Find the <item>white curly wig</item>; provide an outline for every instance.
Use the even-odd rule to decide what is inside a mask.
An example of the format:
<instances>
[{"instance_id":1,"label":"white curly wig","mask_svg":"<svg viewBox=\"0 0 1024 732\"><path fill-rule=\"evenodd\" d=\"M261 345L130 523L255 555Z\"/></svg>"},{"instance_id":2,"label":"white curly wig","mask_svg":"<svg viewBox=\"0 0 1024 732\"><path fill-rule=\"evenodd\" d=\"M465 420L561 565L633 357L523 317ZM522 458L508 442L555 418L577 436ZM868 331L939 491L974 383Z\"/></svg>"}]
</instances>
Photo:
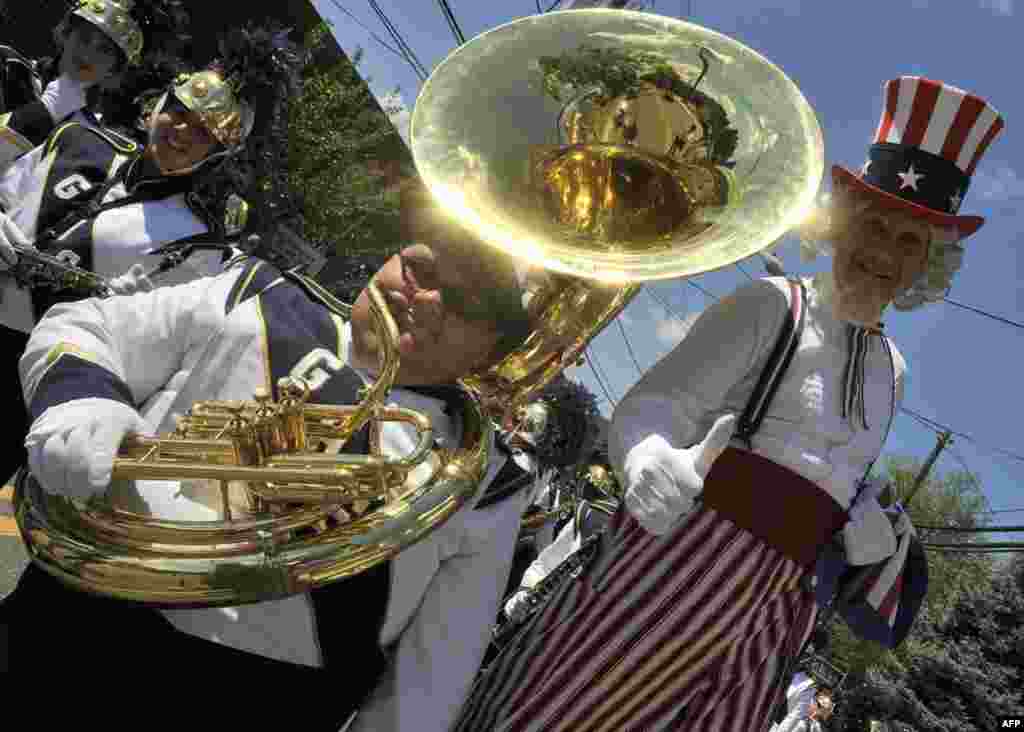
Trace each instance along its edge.
<instances>
[{"instance_id":1,"label":"white curly wig","mask_svg":"<svg viewBox=\"0 0 1024 732\"><path fill-rule=\"evenodd\" d=\"M925 271L911 287L896 296L892 304L898 310L905 311L917 309L925 304L941 301L951 289L953 278L962 266L964 250L957 228L929 225L931 237ZM835 212L842 208L846 218L858 215L871 206L871 201L863 197L851 195L842 187L837 187L832 194L824 194L813 221L799 231L801 259L806 262L812 260L819 254L832 255L830 231Z\"/></svg>"}]
</instances>

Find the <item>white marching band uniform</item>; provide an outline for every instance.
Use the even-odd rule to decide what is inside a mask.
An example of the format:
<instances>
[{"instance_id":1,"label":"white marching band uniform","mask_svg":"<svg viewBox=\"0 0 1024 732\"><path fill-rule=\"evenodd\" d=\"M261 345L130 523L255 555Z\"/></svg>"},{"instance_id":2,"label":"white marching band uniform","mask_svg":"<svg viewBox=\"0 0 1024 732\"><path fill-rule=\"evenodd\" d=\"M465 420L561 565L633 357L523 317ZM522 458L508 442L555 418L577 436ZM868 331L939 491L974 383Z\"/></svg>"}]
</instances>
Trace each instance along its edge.
<instances>
[{"instance_id":1,"label":"white marching band uniform","mask_svg":"<svg viewBox=\"0 0 1024 732\"><path fill-rule=\"evenodd\" d=\"M49 140L14 162L0 174L0 211L4 212L29 240L35 240L47 223L54 224L67 212L73 199L129 171L123 168L139 158L139 145L115 132L77 123L64 124ZM184 190L168 190L165 197L158 190L174 179L165 177L141 182L130 190L122 178L112 185L98 204L108 204L145 191L147 187L157 189L156 195L104 211L60 235L56 249L67 249L79 256L82 266L107 279L124 274L136 263L148 270L158 265L163 257L146 253L163 244L207 232L207 226L186 204ZM6 278L2 284L3 307L0 311L3 324L15 330L30 331L34 319L31 294ZM205 251L195 253L177 267L163 274L153 285L174 285L221 272L221 253Z\"/></svg>"},{"instance_id":2,"label":"white marching band uniform","mask_svg":"<svg viewBox=\"0 0 1024 732\"><path fill-rule=\"evenodd\" d=\"M818 720L811 720L807 718L817 690L816 681L802 672L795 675L786 693L787 705L787 714L781 722L774 724L769 732L817 732L822 728Z\"/></svg>"},{"instance_id":3,"label":"white marching band uniform","mask_svg":"<svg viewBox=\"0 0 1024 732\"><path fill-rule=\"evenodd\" d=\"M247 284L240 279L255 270L251 261L238 263L223 275L138 295L55 305L35 329L21 363L26 398L31 404L42 381L69 359L96 376L94 394L61 394L60 402L101 395L112 381L125 384L150 429L163 434L174 427L173 418L201 399L252 399L253 391L270 383L267 328L278 315L305 324L329 317L335 329L333 349L320 357L341 366L348 361L350 325L318 303L292 300L278 313L263 296L241 297ZM510 566L521 515L530 496L527 490L480 511L473 506L505 461L496 455L475 500L455 513L441 528L392 559L390 592L378 642L391 658L385 677L354 720L353 730L444 730L454 719L482 660ZM315 618L308 595L236 607L161 611L179 631L219 644L294 664L321 665ZM122 495L150 515L190 522L219 518L217 495L198 484L137 480L133 494ZM427 412L442 443L460 439L460 423L443 412L444 402L396 387L388 397L393 403ZM384 423L381 447L392 456L410 453L416 435L403 423ZM291 345L315 352L325 348L309 339ZM52 355L66 342L76 346L53 361ZM62 405L56 402L49 410L58 421ZM30 444L45 418L36 421Z\"/></svg>"},{"instance_id":4,"label":"white marching band uniform","mask_svg":"<svg viewBox=\"0 0 1024 732\"><path fill-rule=\"evenodd\" d=\"M40 248L50 255L67 249L78 258L78 265L108 279L135 280L136 271L154 269L163 257L145 254L151 248L208 231L207 227L185 203L188 178L147 180L126 186L126 175L132 164L141 164L138 144L113 132L71 121L60 127L46 142L19 158L0 173L0 217L5 228L16 227L27 240L34 243L42 231L60 224L79 204L79 197L103 195L102 205L124 200L130 195L137 199L87 217ZM54 297L66 300L64 293L33 292L18 285L14 279L0 272L0 341L9 355L2 368L8 380L16 373L15 359L22 352L27 334ZM221 272L221 254L202 250L157 278L153 285L170 285ZM19 443L27 426L24 405L20 403L17 385L10 383L0 394L5 412L9 411ZM4 457L0 472L4 481L24 460L22 450L14 450Z\"/></svg>"}]
</instances>

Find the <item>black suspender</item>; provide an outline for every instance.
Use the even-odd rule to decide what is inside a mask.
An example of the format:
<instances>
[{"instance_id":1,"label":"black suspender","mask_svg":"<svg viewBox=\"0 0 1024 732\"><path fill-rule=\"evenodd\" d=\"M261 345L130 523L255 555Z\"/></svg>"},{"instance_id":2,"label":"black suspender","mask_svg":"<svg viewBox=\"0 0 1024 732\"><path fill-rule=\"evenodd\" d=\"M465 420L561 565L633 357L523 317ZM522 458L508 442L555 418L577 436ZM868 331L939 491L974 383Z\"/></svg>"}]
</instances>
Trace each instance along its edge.
<instances>
[{"instance_id":1,"label":"black suspender","mask_svg":"<svg viewBox=\"0 0 1024 732\"><path fill-rule=\"evenodd\" d=\"M753 435L758 431L770 405L795 354L800 342L805 323L805 307L806 295L803 283L798 280L789 280L791 292L790 307L775 346L746 407L738 422L736 437L742 441L750 448Z\"/></svg>"}]
</instances>

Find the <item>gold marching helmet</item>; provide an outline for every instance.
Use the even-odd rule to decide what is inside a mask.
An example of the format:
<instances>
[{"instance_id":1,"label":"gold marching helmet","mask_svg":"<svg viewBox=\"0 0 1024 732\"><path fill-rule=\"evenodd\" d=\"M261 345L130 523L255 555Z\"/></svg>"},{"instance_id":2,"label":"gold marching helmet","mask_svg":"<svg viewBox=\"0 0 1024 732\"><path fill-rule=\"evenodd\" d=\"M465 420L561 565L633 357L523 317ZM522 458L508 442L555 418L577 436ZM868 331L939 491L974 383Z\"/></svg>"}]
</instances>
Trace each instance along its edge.
<instances>
[{"instance_id":1,"label":"gold marching helmet","mask_svg":"<svg viewBox=\"0 0 1024 732\"><path fill-rule=\"evenodd\" d=\"M177 76L169 92L188 109L197 115L216 140L230 152L238 150L253 130L256 116L255 105L278 106L299 89L302 58L298 48L289 38L291 29L280 29L275 26L259 27L251 25L232 28L220 38L218 58L203 70Z\"/></svg>"},{"instance_id":2,"label":"gold marching helmet","mask_svg":"<svg viewBox=\"0 0 1024 732\"><path fill-rule=\"evenodd\" d=\"M453 52L427 79L412 115L411 146L420 175L442 211L481 239L526 263L524 305L536 326L523 345L496 365L461 380L473 398L463 414L464 442L453 450L431 450L429 420L415 413L381 406L398 366L397 328L376 285L368 286L380 342L386 345L380 377L355 408L316 404L313 386L298 379L281 385L278 403L261 393L250 402L199 402L171 436L125 441L114 465L114 479L214 480L222 493L224 521L201 523L158 520L108 506L86 506L48 494L24 472L16 484L16 519L33 559L61 580L88 591L171 606L235 604L291 595L366 570L436 529L473 495L486 470L495 421L515 416L562 369L577 362L588 342L626 306L643 281L692 275L730 265L769 246L808 210L823 173L823 145L815 115L795 85L775 66L740 43L695 25L650 14L616 10L573 10L522 19L483 34ZM417 450L399 461L385 457L372 437L387 418L412 422L422 434ZM372 425L370 455L336 455L336 449L369 420ZM243 495L244 512L233 511L232 495Z\"/></svg>"},{"instance_id":3,"label":"gold marching helmet","mask_svg":"<svg viewBox=\"0 0 1024 732\"><path fill-rule=\"evenodd\" d=\"M184 74L177 78L172 93L189 110L196 113L216 140L227 148L234 148L243 142L253 128L255 113L245 101L239 98L231 79L226 79L218 70L208 69L190 75Z\"/></svg>"},{"instance_id":4,"label":"gold marching helmet","mask_svg":"<svg viewBox=\"0 0 1024 732\"><path fill-rule=\"evenodd\" d=\"M80 0L71 14L87 21L98 27L120 48L127 58L129 64L138 64L143 50L143 33L141 28L132 16L130 12L135 4L134 0Z\"/></svg>"}]
</instances>

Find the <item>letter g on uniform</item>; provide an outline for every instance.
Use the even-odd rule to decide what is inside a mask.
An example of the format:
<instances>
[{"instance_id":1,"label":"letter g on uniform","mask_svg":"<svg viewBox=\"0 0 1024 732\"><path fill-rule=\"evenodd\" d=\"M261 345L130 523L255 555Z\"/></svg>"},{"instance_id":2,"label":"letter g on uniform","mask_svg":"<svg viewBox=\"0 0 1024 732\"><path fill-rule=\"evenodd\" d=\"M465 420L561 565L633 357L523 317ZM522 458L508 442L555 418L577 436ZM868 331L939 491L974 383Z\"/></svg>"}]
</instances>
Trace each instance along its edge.
<instances>
[{"instance_id":1,"label":"letter g on uniform","mask_svg":"<svg viewBox=\"0 0 1024 732\"><path fill-rule=\"evenodd\" d=\"M53 188L54 194L59 198L63 200L69 200L76 197L89 190L94 186L81 174L74 173L55 184Z\"/></svg>"}]
</instances>

